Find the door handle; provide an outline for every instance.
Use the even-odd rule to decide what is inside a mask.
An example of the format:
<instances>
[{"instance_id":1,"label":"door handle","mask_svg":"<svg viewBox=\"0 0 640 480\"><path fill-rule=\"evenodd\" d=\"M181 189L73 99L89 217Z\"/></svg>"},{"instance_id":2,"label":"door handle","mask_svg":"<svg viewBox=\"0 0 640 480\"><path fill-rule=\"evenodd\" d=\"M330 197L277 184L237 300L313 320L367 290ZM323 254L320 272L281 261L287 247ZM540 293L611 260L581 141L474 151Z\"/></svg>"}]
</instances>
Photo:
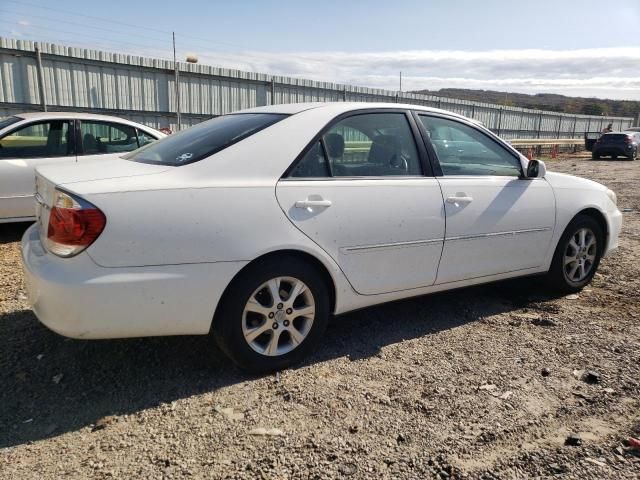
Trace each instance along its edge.
<instances>
[{"instance_id":1,"label":"door handle","mask_svg":"<svg viewBox=\"0 0 640 480\"><path fill-rule=\"evenodd\" d=\"M306 209L310 209L314 207L322 207L326 208L331 206L332 202L330 200L320 199L308 199L296 201L295 206L297 208Z\"/></svg>"},{"instance_id":2,"label":"door handle","mask_svg":"<svg viewBox=\"0 0 640 480\"><path fill-rule=\"evenodd\" d=\"M446 202L458 206L471 203L474 199L470 196L464 195L457 195L455 196L450 196L446 198Z\"/></svg>"}]
</instances>

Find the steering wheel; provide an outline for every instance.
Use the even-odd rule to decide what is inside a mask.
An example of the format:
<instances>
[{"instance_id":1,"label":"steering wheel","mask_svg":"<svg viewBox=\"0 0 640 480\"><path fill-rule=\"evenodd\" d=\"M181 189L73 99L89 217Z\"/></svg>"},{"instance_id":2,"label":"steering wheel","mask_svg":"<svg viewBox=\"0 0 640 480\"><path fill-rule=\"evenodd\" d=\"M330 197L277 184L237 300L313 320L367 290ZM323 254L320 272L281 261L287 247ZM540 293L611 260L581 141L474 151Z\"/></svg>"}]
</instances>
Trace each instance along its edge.
<instances>
[{"instance_id":1,"label":"steering wheel","mask_svg":"<svg viewBox=\"0 0 640 480\"><path fill-rule=\"evenodd\" d=\"M405 172L409 172L408 158L404 154L401 153L394 155L391 159L389 163L390 167L396 169L401 170Z\"/></svg>"}]
</instances>

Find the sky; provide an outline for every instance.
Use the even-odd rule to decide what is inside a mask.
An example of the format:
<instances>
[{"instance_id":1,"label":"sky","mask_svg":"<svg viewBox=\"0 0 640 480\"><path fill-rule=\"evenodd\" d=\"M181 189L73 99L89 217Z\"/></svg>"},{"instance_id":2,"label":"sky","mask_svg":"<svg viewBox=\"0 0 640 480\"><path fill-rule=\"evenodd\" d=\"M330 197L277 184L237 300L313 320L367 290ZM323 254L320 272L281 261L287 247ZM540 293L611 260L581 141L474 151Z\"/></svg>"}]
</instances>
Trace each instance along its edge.
<instances>
[{"instance_id":1,"label":"sky","mask_svg":"<svg viewBox=\"0 0 640 480\"><path fill-rule=\"evenodd\" d=\"M640 0L595 1L591 0L405 0L333 1L185 0L171 3L146 0L83 1L79 0L0 0L0 37L35 40L163 58L172 58L171 32L175 32L177 57L183 61L190 52L196 55L201 63L249 71L395 90L399 89L399 74L402 70L402 91L425 89L467 88L529 93L548 93L605 98L640 100Z\"/></svg>"}]
</instances>

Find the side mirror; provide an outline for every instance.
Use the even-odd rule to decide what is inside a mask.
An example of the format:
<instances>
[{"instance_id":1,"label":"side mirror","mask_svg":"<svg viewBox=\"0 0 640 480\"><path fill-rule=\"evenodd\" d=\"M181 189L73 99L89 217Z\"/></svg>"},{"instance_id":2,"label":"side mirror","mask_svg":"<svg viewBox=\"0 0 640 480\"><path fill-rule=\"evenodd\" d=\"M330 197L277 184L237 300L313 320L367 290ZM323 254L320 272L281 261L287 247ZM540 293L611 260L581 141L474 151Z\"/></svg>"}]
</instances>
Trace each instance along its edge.
<instances>
[{"instance_id":1,"label":"side mirror","mask_svg":"<svg viewBox=\"0 0 640 480\"><path fill-rule=\"evenodd\" d=\"M529 161L527 166L526 173L526 178L543 178L546 174L546 167L543 161L533 159Z\"/></svg>"}]
</instances>

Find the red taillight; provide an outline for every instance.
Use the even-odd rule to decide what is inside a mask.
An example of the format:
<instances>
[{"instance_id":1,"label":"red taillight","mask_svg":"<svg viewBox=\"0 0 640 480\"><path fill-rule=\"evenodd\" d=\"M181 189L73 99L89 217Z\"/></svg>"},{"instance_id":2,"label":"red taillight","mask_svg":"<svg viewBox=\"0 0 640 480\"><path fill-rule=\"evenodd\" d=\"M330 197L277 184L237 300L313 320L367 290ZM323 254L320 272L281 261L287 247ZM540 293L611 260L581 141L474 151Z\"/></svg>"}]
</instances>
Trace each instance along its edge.
<instances>
[{"instance_id":1,"label":"red taillight","mask_svg":"<svg viewBox=\"0 0 640 480\"><path fill-rule=\"evenodd\" d=\"M65 257L76 255L93 243L102 232L106 224L106 219L103 213L93 205L83 200L70 195L64 192L56 191L56 198L50 213L47 234L47 249L57 255Z\"/></svg>"},{"instance_id":2,"label":"red taillight","mask_svg":"<svg viewBox=\"0 0 640 480\"><path fill-rule=\"evenodd\" d=\"M105 218L101 211L95 209L77 210L53 207L50 215L50 219L48 229L48 239L54 242L72 246L87 246L93 242L101 233L105 223Z\"/></svg>"}]
</instances>

